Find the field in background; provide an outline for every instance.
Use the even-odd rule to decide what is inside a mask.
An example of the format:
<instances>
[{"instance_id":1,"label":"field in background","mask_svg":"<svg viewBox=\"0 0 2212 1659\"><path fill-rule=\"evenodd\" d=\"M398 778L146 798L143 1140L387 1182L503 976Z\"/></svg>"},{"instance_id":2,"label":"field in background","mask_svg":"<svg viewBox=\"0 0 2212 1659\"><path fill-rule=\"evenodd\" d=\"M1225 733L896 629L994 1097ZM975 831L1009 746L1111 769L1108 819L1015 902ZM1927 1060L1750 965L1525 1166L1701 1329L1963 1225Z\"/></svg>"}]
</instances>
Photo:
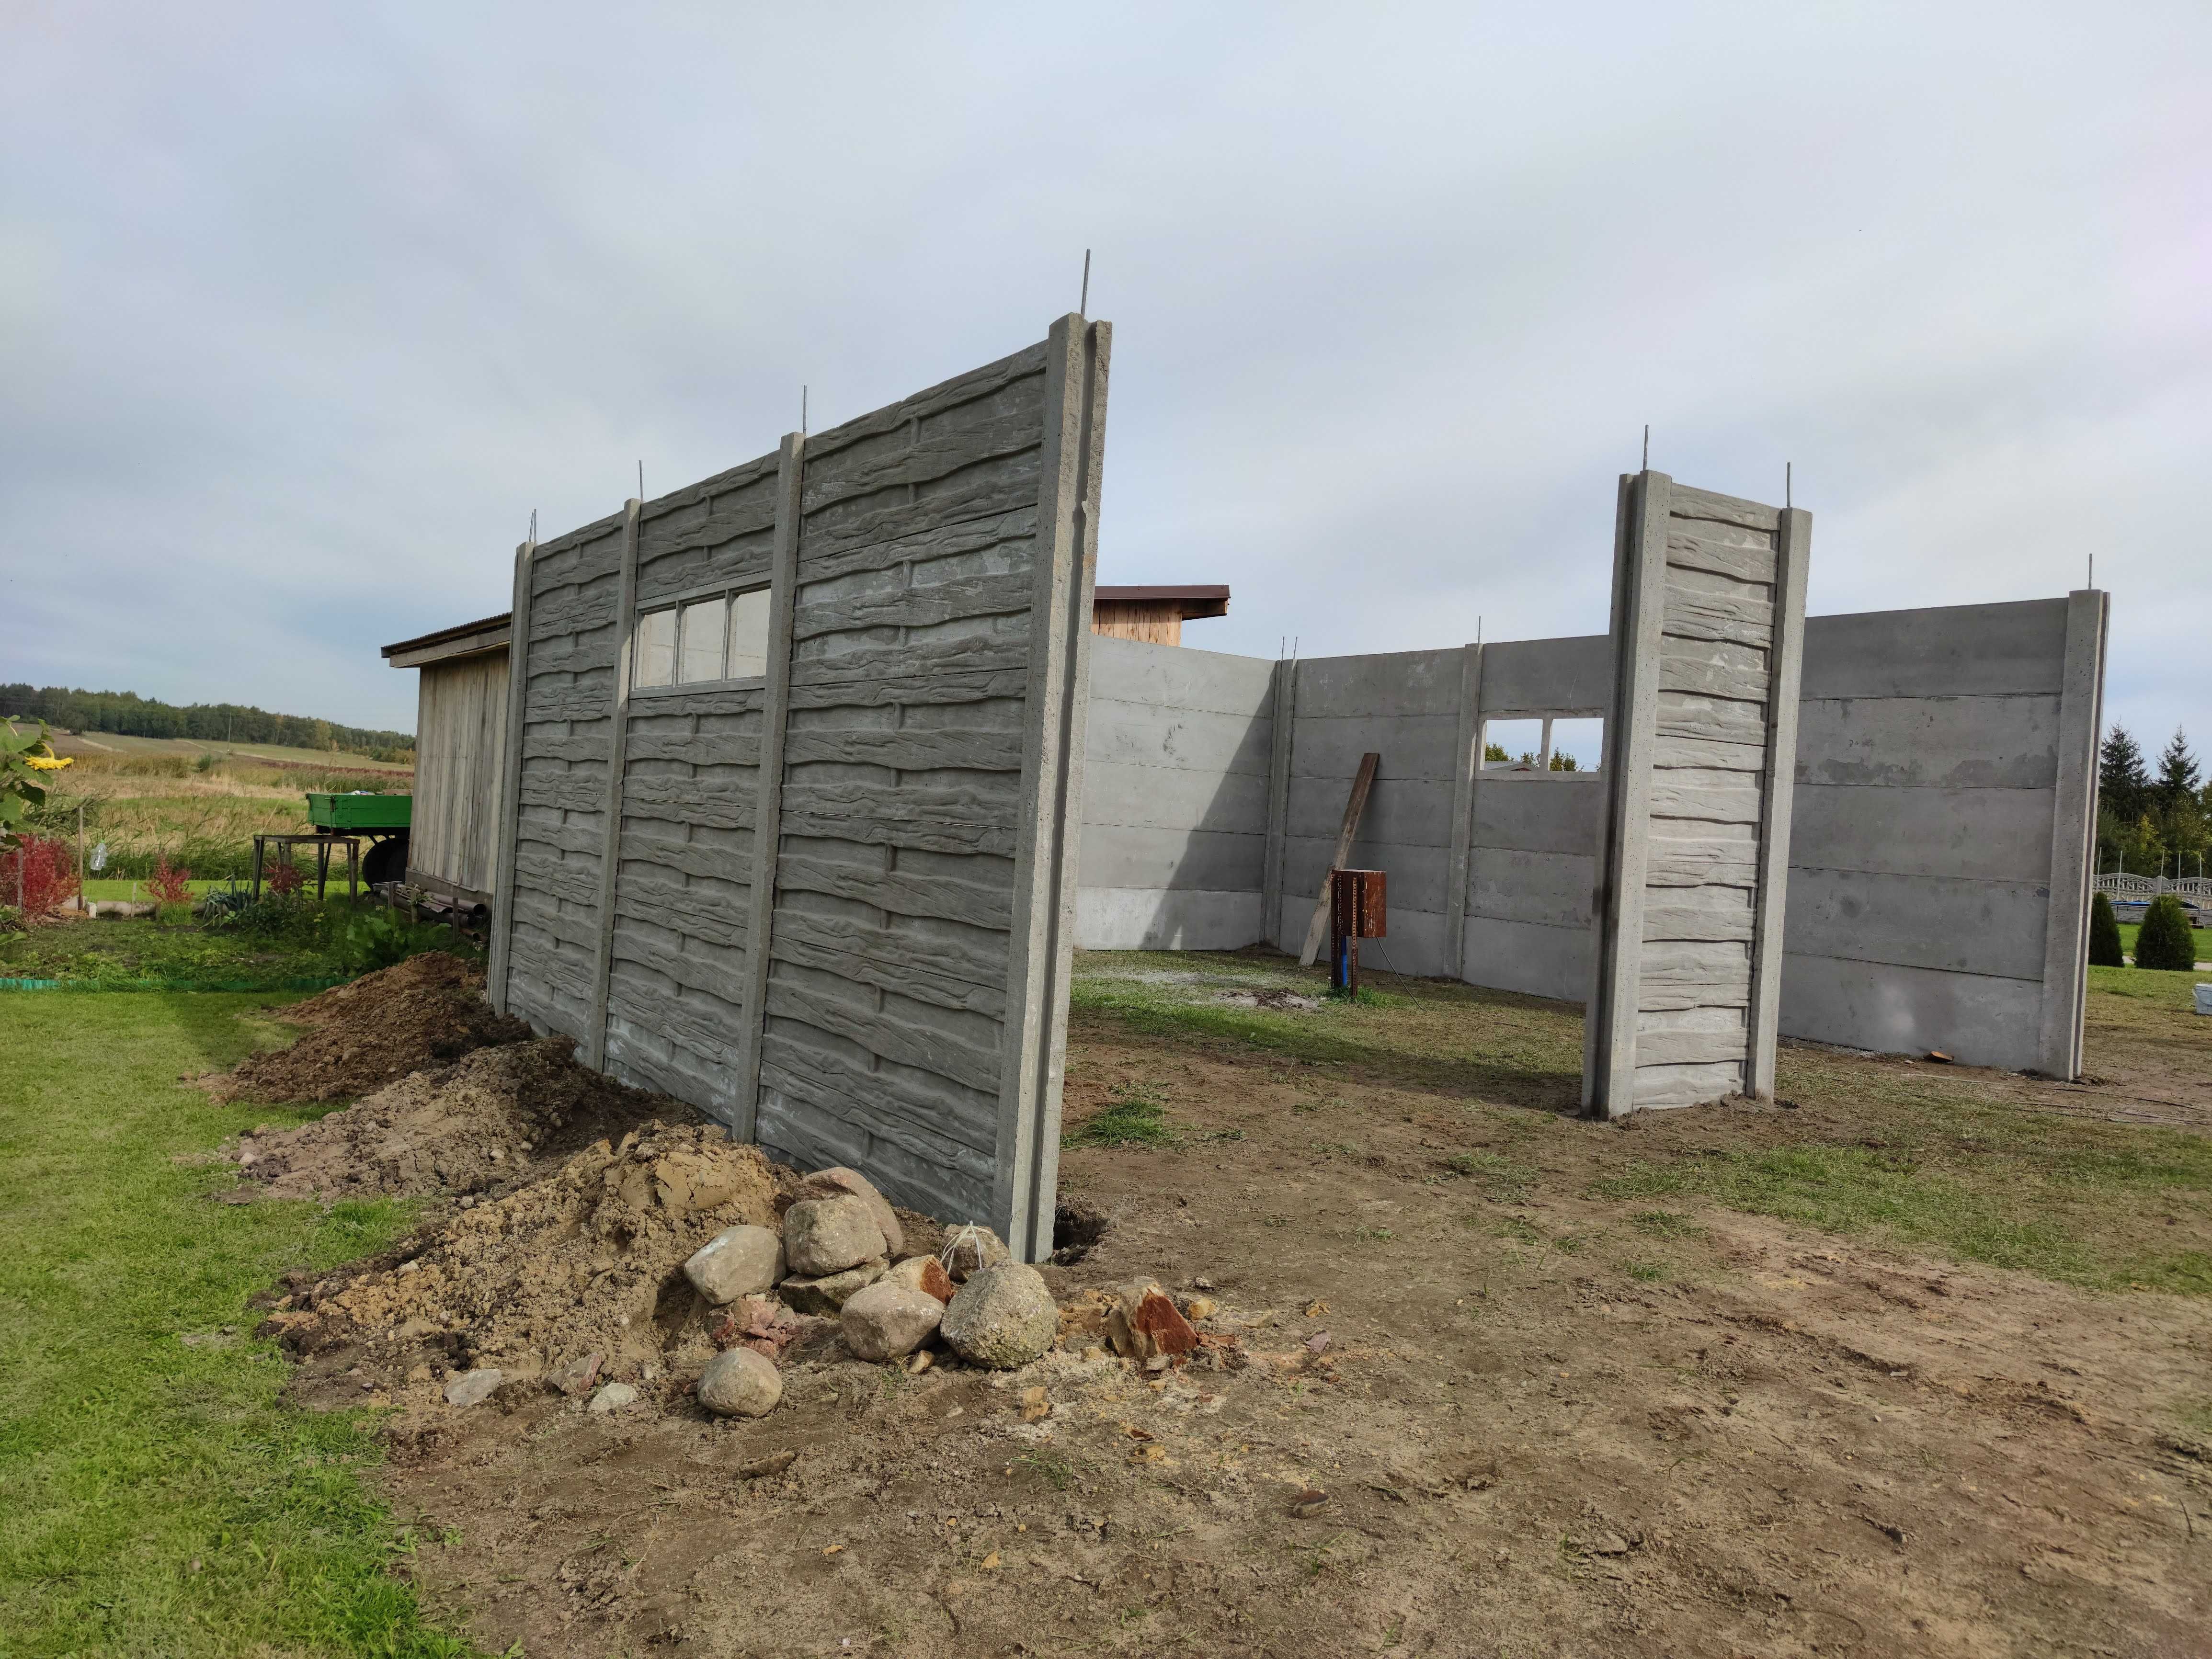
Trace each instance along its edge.
<instances>
[{"instance_id":1,"label":"field in background","mask_svg":"<svg viewBox=\"0 0 2212 1659\"><path fill-rule=\"evenodd\" d=\"M203 879L243 878L250 869L252 836L258 833L304 833L308 828L305 795L310 791L402 793L412 787L412 769L375 763L356 755L285 749L273 745L209 745L188 740L65 734L53 739L58 752L73 757L73 764L52 775L53 794L35 830L74 843L77 806L83 805L87 848L106 846L106 878L143 881L162 857Z\"/></svg>"}]
</instances>

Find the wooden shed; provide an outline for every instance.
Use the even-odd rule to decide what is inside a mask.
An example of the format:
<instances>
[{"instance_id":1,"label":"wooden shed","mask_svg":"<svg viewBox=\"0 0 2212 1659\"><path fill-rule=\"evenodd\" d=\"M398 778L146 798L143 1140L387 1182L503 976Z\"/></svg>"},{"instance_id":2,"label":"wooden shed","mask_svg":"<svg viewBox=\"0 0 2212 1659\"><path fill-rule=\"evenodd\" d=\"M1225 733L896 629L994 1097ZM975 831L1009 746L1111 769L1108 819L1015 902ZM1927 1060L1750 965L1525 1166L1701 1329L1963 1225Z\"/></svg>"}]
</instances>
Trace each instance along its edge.
<instances>
[{"instance_id":1,"label":"wooden shed","mask_svg":"<svg viewBox=\"0 0 2212 1659\"><path fill-rule=\"evenodd\" d=\"M509 617L502 614L384 647L381 654L394 668L419 670L416 768L406 876L408 884L463 903L489 905L495 885L501 764L507 717Z\"/></svg>"},{"instance_id":2,"label":"wooden shed","mask_svg":"<svg viewBox=\"0 0 2212 1659\"><path fill-rule=\"evenodd\" d=\"M1226 615L1231 589L1225 585L1205 586L1098 586L1094 591L1092 631L1096 634L1158 644L1180 646L1182 621Z\"/></svg>"}]
</instances>

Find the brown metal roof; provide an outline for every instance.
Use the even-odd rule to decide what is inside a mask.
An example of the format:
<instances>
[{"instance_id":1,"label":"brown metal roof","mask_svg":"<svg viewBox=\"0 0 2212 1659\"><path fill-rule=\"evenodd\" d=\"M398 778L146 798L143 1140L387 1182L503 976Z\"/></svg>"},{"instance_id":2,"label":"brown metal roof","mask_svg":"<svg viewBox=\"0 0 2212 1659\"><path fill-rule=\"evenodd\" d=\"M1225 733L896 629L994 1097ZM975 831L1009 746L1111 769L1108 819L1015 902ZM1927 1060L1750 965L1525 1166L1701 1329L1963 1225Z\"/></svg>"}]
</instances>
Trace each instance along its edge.
<instances>
[{"instance_id":1,"label":"brown metal roof","mask_svg":"<svg viewBox=\"0 0 2212 1659\"><path fill-rule=\"evenodd\" d=\"M421 636L385 646L380 654L388 659L399 653L421 650L471 635L508 626L511 621L511 612L436 630Z\"/></svg>"}]
</instances>

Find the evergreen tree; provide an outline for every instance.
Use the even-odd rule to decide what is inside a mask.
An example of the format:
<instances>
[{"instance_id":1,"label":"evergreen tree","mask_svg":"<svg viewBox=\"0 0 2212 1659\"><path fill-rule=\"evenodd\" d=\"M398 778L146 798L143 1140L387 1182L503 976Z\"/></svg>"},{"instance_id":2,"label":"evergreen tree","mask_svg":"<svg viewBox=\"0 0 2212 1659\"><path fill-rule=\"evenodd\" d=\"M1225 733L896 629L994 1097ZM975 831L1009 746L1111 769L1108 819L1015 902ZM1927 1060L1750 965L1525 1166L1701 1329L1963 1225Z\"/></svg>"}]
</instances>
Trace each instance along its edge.
<instances>
[{"instance_id":1,"label":"evergreen tree","mask_svg":"<svg viewBox=\"0 0 2212 1659\"><path fill-rule=\"evenodd\" d=\"M2091 966L2124 967L2122 940L2110 897L2101 890L2094 895L2088 939L2088 961Z\"/></svg>"},{"instance_id":2,"label":"evergreen tree","mask_svg":"<svg viewBox=\"0 0 2212 1659\"><path fill-rule=\"evenodd\" d=\"M2135 824L2149 804L2150 784L2142 750L2131 734L2116 726L2107 734L2101 748L2099 785L2100 803L2122 824Z\"/></svg>"},{"instance_id":3,"label":"evergreen tree","mask_svg":"<svg viewBox=\"0 0 2212 1659\"><path fill-rule=\"evenodd\" d=\"M2135 964L2138 969L2189 971L2195 966L2194 939L2185 910L2178 898L2169 893L2154 899L2146 910L2136 939Z\"/></svg>"},{"instance_id":4,"label":"evergreen tree","mask_svg":"<svg viewBox=\"0 0 2212 1659\"><path fill-rule=\"evenodd\" d=\"M2183 811L2196 805L2202 782L2198 763L2188 748L2184 731L2179 726L2161 756L2157 787L2160 804L2169 811Z\"/></svg>"}]
</instances>

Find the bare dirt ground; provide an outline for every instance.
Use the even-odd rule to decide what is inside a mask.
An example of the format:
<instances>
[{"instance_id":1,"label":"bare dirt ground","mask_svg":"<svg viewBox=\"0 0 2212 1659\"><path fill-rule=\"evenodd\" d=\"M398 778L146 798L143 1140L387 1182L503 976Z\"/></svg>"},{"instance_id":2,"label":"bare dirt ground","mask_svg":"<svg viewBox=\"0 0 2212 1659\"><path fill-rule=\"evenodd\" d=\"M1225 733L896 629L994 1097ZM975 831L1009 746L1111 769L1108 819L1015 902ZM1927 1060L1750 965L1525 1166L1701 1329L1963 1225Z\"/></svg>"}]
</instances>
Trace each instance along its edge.
<instances>
[{"instance_id":1,"label":"bare dirt ground","mask_svg":"<svg viewBox=\"0 0 2212 1659\"><path fill-rule=\"evenodd\" d=\"M1783 1107L1730 1106L1603 1127L1572 1119L1580 1015L1569 1006L1384 977L1382 1009L1305 1011L1247 988L1164 993L1139 973L1079 1002L1070 1057L1063 1195L1108 1223L1083 1259L1046 1271L1061 1304L1148 1273L1194 1302L1211 1361L1156 1377L1095 1353L1074 1316L1063 1348L1013 1375L862 1365L817 1342L787 1360L785 1403L764 1419L718 1423L682 1392L690 1315L642 1281L623 1292L656 1310L666 1364L632 1354L641 1400L604 1416L540 1387L456 1411L404 1379L437 1353L331 1334L299 1373L298 1395L316 1405L397 1398L386 1490L428 1538L408 1570L485 1649L539 1655L1451 1654L2206 1654L2212 1650L2212 1225L2200 1135L2212 1111L2212 1048L2171 1010L2101 997L2091 1022L2093 1086L1792 1047L1783 1056Z\"/></svg>"}]
</instances>

